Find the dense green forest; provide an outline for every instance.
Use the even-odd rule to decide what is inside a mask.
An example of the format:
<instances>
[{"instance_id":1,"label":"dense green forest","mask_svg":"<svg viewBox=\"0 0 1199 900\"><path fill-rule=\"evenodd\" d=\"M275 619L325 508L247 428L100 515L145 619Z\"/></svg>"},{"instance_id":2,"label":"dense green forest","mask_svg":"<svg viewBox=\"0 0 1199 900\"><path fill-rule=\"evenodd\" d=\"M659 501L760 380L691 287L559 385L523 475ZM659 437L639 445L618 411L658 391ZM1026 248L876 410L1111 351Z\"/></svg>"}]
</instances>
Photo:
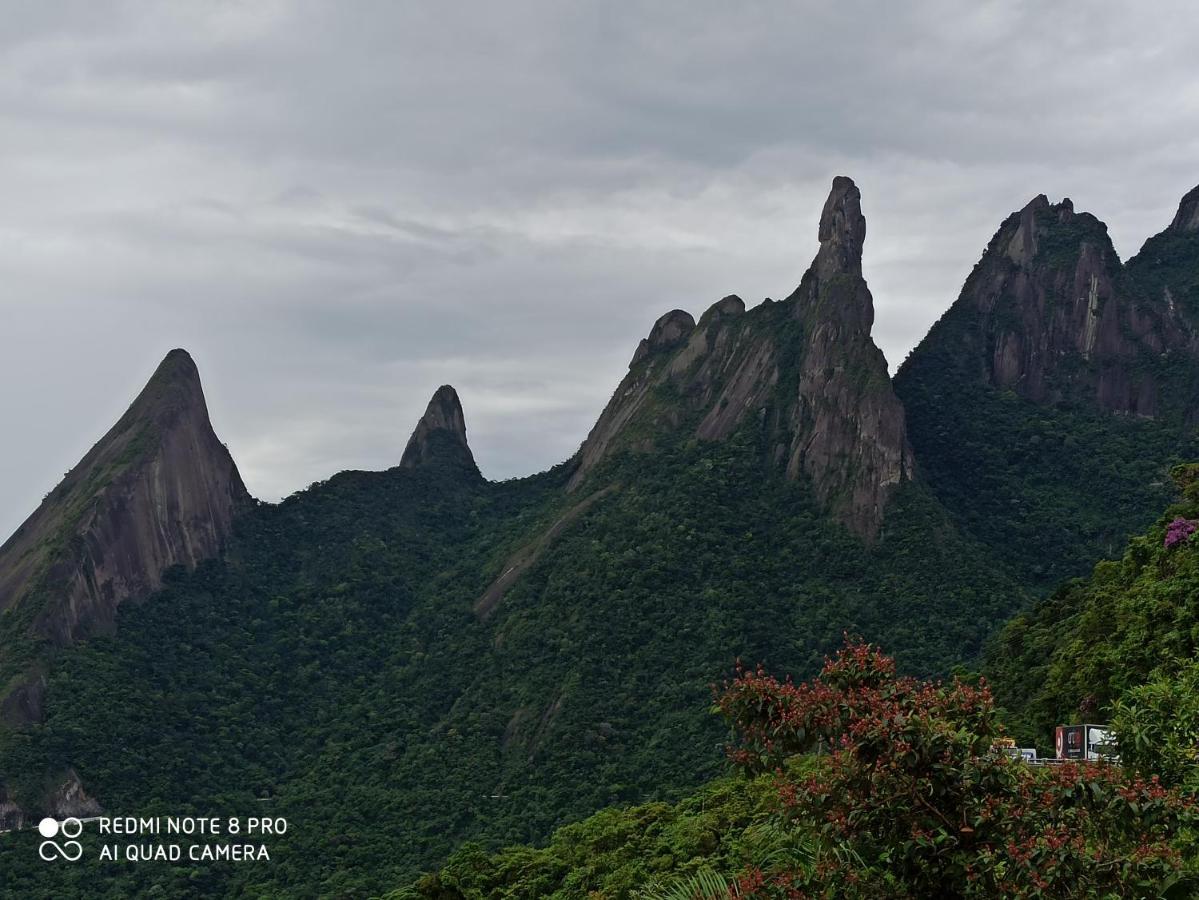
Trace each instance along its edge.
<instances>
[{"instance_id":1,"label":"dense green forest","mask_svg":"<svg viewBox=\"0 0 1199 900\"><path fill-rule=\"evenodd\" d=\"M773 825L773 787L770 777L752 780L730 775L716 780L680 802L610 808L556 831L544 846L513 845L491 854L474 842L457 849L438 871L424 875L409 886L387 894L388 900L449 900L465 897L493 897L508 900L585 900L596 893L606 897L654 896L655 891L686 883L707 873L726 875L769 858L787 845L787 838ZM800 758L794 766L811 768L811 761Z\"/></svg>"},{"instance_id":2,"label":"dense green forest","mask_svg":"<svg viewBox=\"0 0 1199 900\"><path fill-rule=\"evenodd\" d=\"M786 777L726 778L678 805L611 809L557 832L544 848L515 846L489 854L474 844L458 851L441 869L388 896L394 900L437 900L617 897L725 897L732 889L751 896L856 896L853 877L884 879L864 889L864 896L906 896L915 881L918 896L1194 896L1199 866L1186 796L1199 788L1199 666L1194 662L1199 626L1199 465L1179 466L1172 475L1183 496L1145 535L1133 538L1121 560L1100 563L1090 578L1076 580L1007 626L987 652L986 671L1002 708L993 710L976 677L935 697L925 733L910 713L904 726L893 712L873 713L887 695L871 696L859 715L876 730L876 740L855 744L862 773L814 756L789 756L809 749L827 717L802 711L824 704L817 681L812 691L748 671L724 696L720 707L749 724L736 757L768 771L783 761ZM991 855L952 830L933 840L939 819L915 827L928 841L902 840L913 813L910 804L878 802L887 779L923 779L923 796L999 806L1014 774L995 758L994 782L980 776L977 760L988 758L989 742L1004 732L1045 745L1053 724L1109 720L1116 732L1122 768L1026 770L1047 816L1062 814L1071 838L1100 819L1128 840L1127 826L1161 840L1156 858L1132 853L1110 834L1064 852L1041 817L1026 853ZM1122 860L1129 884L1096 884L1105 868L1094 856L1069 854L1102 846ZM1151 804L1175 802L1181 828L1162 832ZM806 878L819 886L811 893L786 894L774 880L782 870L796 887ZM1006 826L1027 812L1031 800L1017 791L1018 805L989 821ZM946 737L971 742L960 763L948 764ZM822 875L810 865L822 849L842 851ZM1131 797L1137 783L1148 793L1125 809L1102 798ZM802 811L789 815L772 792L780 787ZM842 689L848 680L827 667L821 678ZM746 872L776 873L747 889ZM883 659L859 654L871 666L890 678ZM841 829L817 827L830 810ZM845 709L846 696L826 693L837 709ZM872 873L866 855L873 852L883 864ZM898 770L884 762L890 753L903 758ZM1182 793L1171 802L1158 783ZM1001 887L983 877L1017 878ZM1084 800L1087 804L1074 820L1068 810ZM848 820L836 818L847 802L853 810ZM863 790L854 808L844 795ZM945 730L943 720L958 721L960 730ZM1133 876L1132 860L1149 867ZM969 862L955 870L954 853Z\"/></svg>"},{"instance_id":3,"label":"dense green forest","mask_svg":"<svg viewBox=\"0 0 1199 900\"><path fill-rule=\"evenodd\" d=\"M897 648L905 671L933 675L978 654L993 627L1027 602L1028 594L979 545L964 538L921 484L908 483L894 499L882 540L869 547L820 515L802 485L765 473L752 430L720 445L679 440L654 454L620 454L590 482L611 487L570 524L482 622L472 606L509 559L579 501L558 491L565 469L517 482L488 483L451 455L440 465L381 473L345 473L275 506L263 506L240 520L238 539L225 560L171 575L167 588L141 605L122 609L117 633L63 653L52 672L46 723L5 737L5 772L78 771L108 810L186 809L223 814L269 809L288 818L292 828L269 867L246 866L211 874L233 885L350 896L394 886L470 839L496 844L541 840L553 827L611 804L678 797L720 772L722 727L705 713L712 685L741 657L807 676L848 629ZM149 864L124 873L144 884L185 877ZM43 787L37 779L13 779L19 800L31 801Z\"/></svg>"},{"instance_id":4,"label":"dense green forest","mask_svg":"<svg viewBox=\"0 0 1199 900\"><path fill-rule=\"evenodd\" d=\"M1113 722L1128 778L1154 778L1189 791L1199 789L1199 767L1193 751L1199 737L1199 668L1194 661L1199 634L1199 465L1188 464L1171 471L1179 499L1148 532L1132 539L1120 560L1099 563L1090 578L1073 580L1026 614L1014 617L988 649L984 670L1000 704L992 719L971 719L970 738L1005 732L1046 749L1054 725L1086 720ZM490 898L513 900L543 896L584 899L590 896L724 896L742 872L790 866L796 852L814 853L820 845L819 808L789 820L770 799L775 778L725 779L674 807L615 808L555 833L545 847L514 846L489 854L476 845L464 847L440 869L391 895L394 900ZM1146 882L1108 894L1108 888L1089 887L1075 871L1056 889L1087 897L1091 888L1103 896L1190 895L1199 858L1184 827L1171 835L1176 860ZM788 708L787 720L794 728L796 695L785 707L777 706L788 685L752 677L744 688L755 696L740 705L750 713ZM788 778L809 791L834 777L815 757L790 757ZM776 724L769 728L773 754L803 750L806 731L798 729L796 744L785 743ZM1043 772L1037 791L1067 790L1054 804L1069 804L1078 794ZM1067 877L1063 859L1037 858L1037 872ZM909 745L912 740L888 725L880 733L885 745ZM894 864L898 844L874 847ZM873 833L859 820L851 834ZM1095 860L1085 860L1084 870L1096 874ZM987 755L986 740L970 753ZM975 862L976 872L998 862ZM906 805L873 803L889 809ZM975 779L964 771L953 778ZM1009 888L1023 893L1029 884ZM976 780L971 792L984 790Z\"/></svg>"},{"instance_id":5,"label":"dense green forest","mask_svg":"<svg viewBox=\"0 0 1199 900\"><path fill-rule=\"evenodd\" d=\"M1011 711L1013 728L1025 740L1045 744L1051 725L1108 717L1112 703L1136 687L1158 678L1171 679L1181 676L1199 649L1199 553L1185 524L1199 519L1199 467L1192 464L1175 468L1174 475L1183 496L1148 533L1133 539L1120 559L1098 563L1091 577L1068 583L1004 628L988 655L985 669L993 682L999 701Z\"/></svg>"},{"instance_id":6,"label":"dense green forest","mask_svg":"<svg viewBox=\"0 0 1199 900\"><path fill-rule=\"evenodd\" d=\"M1168 472L1170 466L1199 456L1199 438L1193 425L1173 419L1158 420L1113 416L1082 404L1042 405L984 384L955 350L961 341L954 335L970 327L971 310L954 308L935 328L946 331L907 361L896 377L896 389L905 403L910 436L929 486L963 529L985 544L1039 591L1047 592L1066 579L1085 574L1097 559L1118 554L1129 536L1143 530L1173 494Z\"/></svg>"},{"instance_id":7,"label":"dense green forest","mask_svg":"<svg viewBox=\"0 0 1199 900\"><path fill-rule=\"evenodd\" d=\"M1185 735L1156 700L1134 689L1114 721L1123 764L1072 763L1036 768L1001 751L1005 728L988 687L976 679L929 682L897 675L893 661L873 646L849 641L812 680L801 684L775 678L760 668L742 670L722 688L715 708L735 727L728 754L748 778L725 778L679 804L610 809L556 832L544 848L513 846L491 854L474 844L461 848L442 868L387 896L389 900L593 900L600 897L664 900L920 898L1184 898L1199 890L1199 859L1195 846L1196 733L1195 668L1190 664ZM1177 740L1162 742L1163 726Z\"/></svg>"},{"instance_id":8,"label":"dense green forest","mask_svg":"<svg viewBox=\"0 0 1199 900\"><path fill-rule=\"evenodd\" d=\"M47 868L29 831L4 835L0 894L360 896L396 891L444 900L472 897L666 896L689 879L745 878L745 897L827 883L846 896L989 896L985 890L1040 890L1031 856L995 855L1004 841L1035 843L1041 830L1077 827L1096 796L1107 803L1083 841L1113 867L1142 839L1149 851L1110 895L1132 896L1173 879L1183 813L1155 782L1118 782L1086 771L1037 782L989 752L1004 720L1021 742L1046 746L1055 723L1112 715L1132 778L1157 773L1174 787L1191 783L1199 674L1189 662L1198 643L1195 469L1177 465L1199 454L1190 408L1196 367L1168 353L1135 357L1176 387L1157 418L1108 413L1075 392L1045 404L990 386L967 347L981 322L957 303L896 376L915 461L887 469L864 530L833 514L856 482L826 476L827 498L801 469L786 475L779 459L826 398L819 389L799 403L800 340L824 332L774 303L752 313L713 311L690 338L670 332L687 314L662 317L602 422L618 440L533 478L489 483L474 466L452 388L429 408L458 429L420 425L415 464L377 473L344 472L280 502L240 513L222 559L168 571L163 590L119 606L116 630L62 649L45 640L35 648L47 678L44 721L0 730L0 802L38 811L72 770L111 815L276 816L289 822L264 865L103 862L92 834L83 863ZM732 725L753 744L754 715L710 715L714 691L742 661L773 671L757 711L784 699L818 717L798 729L787 715L771 725L790 742L781 786L800 812L780 820L777 785L729 778L723 751ZM812 682L853 724L789 693L847 639L868 641L892 655L863 683ZM1168 237L1120 282L1139 297L1172 290L1189 305L1192 235ZM780 372L747 368L760 407L718 440L698 439L720 393L751 360L752 337L768 359L782 340ZM828 354L810 381L840 387L855 415L887 398L882 356L867 346L873 368L852 367L848 387L834 379L845 361ZM898 422L892 451L909 458L900 416L845 420L825 409L849 446L829 450L830 470L853 466L857 430ZM30 668L30 632L19 608L0 628L16 650L9 673ZM1041 243L1052 274L1080 259L1079 236L1068 230ZM912 681L982 668L993 683L998 710L985 689ZM912 760L893 752L879 709L911 725ZM859 775L885 758L896 794L880 804ZM942 790L941 824L913 817L909 797ZM1059 587L1148 527L1118 562L1101 563L1091 578ZM1054 878L1086 870L1075 845ZM835 767L809 755L837 745L845 752ZM1184 499L1155 527L1152 519L1181 489ZM999 825L977 803L1013 811ZM953 847L948 869L927 841ZM1033 808L1021 801L1036 793L1057 799ZM861 802L852 811L820 786ZM851 812L871 828L845 831ZM1146 824L1141 801L1162 818Z\"/></svg>"}]
</instances>

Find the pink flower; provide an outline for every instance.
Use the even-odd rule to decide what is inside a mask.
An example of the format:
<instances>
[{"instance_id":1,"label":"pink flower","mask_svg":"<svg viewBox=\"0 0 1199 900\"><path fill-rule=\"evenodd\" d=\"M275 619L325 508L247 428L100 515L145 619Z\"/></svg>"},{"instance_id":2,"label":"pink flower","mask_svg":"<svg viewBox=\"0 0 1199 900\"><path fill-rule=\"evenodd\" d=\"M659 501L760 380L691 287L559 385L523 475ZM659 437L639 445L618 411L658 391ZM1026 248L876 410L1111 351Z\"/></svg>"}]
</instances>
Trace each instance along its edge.
<instances>
[{"instance_id":1,"label":"pink flower","mask_svg":"<svg viewBox=\"0 0 1199 900\"><path fill-rule=\"evenodd\" d=\"M1181 543L1188 541L1193 533L1199 528L1199 522L1179 517L1170 522L1167 528L1164 543L1165 548L1169 549Z\"/></svg>"}]
</instances>

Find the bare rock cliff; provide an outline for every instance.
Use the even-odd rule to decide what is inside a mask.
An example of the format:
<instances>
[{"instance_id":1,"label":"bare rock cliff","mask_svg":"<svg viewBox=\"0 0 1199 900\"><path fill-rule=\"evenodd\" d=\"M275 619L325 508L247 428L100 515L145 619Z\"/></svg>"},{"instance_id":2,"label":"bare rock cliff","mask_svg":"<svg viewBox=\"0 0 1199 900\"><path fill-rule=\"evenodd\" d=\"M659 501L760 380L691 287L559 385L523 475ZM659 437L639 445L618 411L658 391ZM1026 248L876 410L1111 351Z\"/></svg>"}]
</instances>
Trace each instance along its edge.
<instances>
[{"instance_id":1,"label":"bare rock cliff","mask_svg":"<svg viewBox=\"0 0 1199 900\"><path fill-rule=\"evenodd\" d=\"M768 463L790 478L809 481L818 499L838 521L868 540L876 536L891 488L912 474L912 456L906 440L903 410L891 388L885 360L870 337L874 306L860 269L866 229L858 189L849 178L836 178L819 222L820 250L796 291L781 304L769 300L748 312L741 298L729 295L711 306L696 323L690 314L676 309L661 317L638 347L628 372L579 451L570 487L575 488L616 449L650 451L661 436L685 427L701 440L721 441L748 423L765 430Z\"/></svg>"},{"instance_id":2,"label":"bare rock cliff","mask_svg":"<svg viewBox=\"0 0 1199 900\"><path fill-rule=\"evenodd\" d=\"M1105 225L1091 214L1076 212L1069 198L1054 205L1042 194L1004 221L966 282L961 295L944 319L933 329L915 354L924 352L924 344L941 345L937 352L956 352L965 368L972 367L976 377L1039 403L1083 402L1113 413L1152 418L1161 414L1164 395L1170 388L1162 366L1174 357L1195 355L1196 344L1192 328L1171 301L1170 291L1151 291L1136 274L1134 263L1124 267L1114 250ZM1169 231L1184 231L1197 225L1199 189L1185 198Z\"/></svg>"},{"instance_id":3,"label":"bare rock cliff","mask_svg":"<svg viewBox=\"0 0 1199 900\"><path fill-rule=\"evenodd\" d=\"M873 299L862 274L862 252L867 227L860 208L860 194L852 180L837 177L820 221L820 248L816 259L789 302L795 303L794 314L803 322L805 342L800 365L798 393L789 424L792 437L787 453L787 475L795 477L802 473L809 478L820 501L861 534L872 534L881 521L888 493L899 482L913 477L913 456L907 440L904 409L893 391L885 358L870 336L874 316Z\"/></svg>"},{"instance_id":4,"label":"bare rock cliff","mask_svg":"<svg viewBox=\"0 0 1199 900\"><path fill-rule=\"evenodd\" d=\"M0 549L0 609L28 619L32 637L61 645L112 627L117 607L126 600L143 597L161 586L163 570L176 565L192 566L217 555L231 535L233 518L252 503L231 456L212 430L197 369L185 350L169 352L139 396L111 430L80 461ZM3 703L4 717L11 722L39 717L42 682L36 672L9 692Z\"/></svg>"}]
</instances>

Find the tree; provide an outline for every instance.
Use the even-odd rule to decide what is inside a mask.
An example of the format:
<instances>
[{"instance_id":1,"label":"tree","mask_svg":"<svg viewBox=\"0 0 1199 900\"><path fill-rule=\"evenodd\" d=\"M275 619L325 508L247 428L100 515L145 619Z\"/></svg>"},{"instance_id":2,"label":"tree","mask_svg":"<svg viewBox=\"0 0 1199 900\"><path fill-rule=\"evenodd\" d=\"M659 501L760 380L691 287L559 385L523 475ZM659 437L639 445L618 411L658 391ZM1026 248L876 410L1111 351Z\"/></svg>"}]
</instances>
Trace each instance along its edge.
<instances>
[{"instance_id":1,"label":"tree","mask_svg":"<svg viewBox=\"0 0 1199 900\"><path fill-rule=\"evenodd\" d=\"M1158 673L1148 682L1131 689L1111 705L1111 721L1118 743L1120 759L1124 765L1142 773L1156 773L1167 785L1179 785L1194 789L1199 786L1199 663L1187 662L1177 674Z\"/></svg>"},{"instance_id":2,"label":"tree","mask_svg":"<svg viewBox=\"0 0 1199 900\"><path fill-rule=\"evenodd\" d=\"M761 670L741 670L718 698L717 705L740 735L729 756L748 771L776 770L782 819L794 830L815 829L824 848L818 866L743 872L738 888L741 897L836 898L1146 897L1181 889L1180 858L1171 842L1195 816L1193 804L1157 780L1104 764L1068 764L1036 769L995 749L1002 734L987 684L925 682L896 675L894 662L869 644L848 641L815 679L801 685L778 680ZM790 777L783 763L792 754L822 752L825 764L805 779Z\"/></svg>"}]
</instances>

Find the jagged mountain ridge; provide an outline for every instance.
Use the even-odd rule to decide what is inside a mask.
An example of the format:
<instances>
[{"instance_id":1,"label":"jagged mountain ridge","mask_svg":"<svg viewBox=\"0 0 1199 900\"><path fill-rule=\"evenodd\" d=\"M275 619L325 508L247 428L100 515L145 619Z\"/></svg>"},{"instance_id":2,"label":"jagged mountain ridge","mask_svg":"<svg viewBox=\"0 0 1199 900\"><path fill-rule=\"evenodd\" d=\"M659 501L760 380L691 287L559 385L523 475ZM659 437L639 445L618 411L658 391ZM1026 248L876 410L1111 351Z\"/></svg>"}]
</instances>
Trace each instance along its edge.
<instances>
[{"instance_id":1,"label":"jagged mountain ridge","mask_svg":"<svg viewBox=\"0 0 1199 900\"><path fill-rule=\"evenodd\" d=\"M945 330L964 345L959 348L988 383L1039 403L1089 402L1106 411L1150 418L1159 416L1168 381L1153 364L1173 353L1199 359L1199 347L1192 322L1165 296L1147 292L1119 260L1104 224L1089 213L1076 213L1069 198L1052 205L1043 194L1004 221L971 274L958 300L921 344L937 342Z\"/></svg>"},{"instance_id":2,"label":"jagged mountain ridge","mask_svg":"<svg viewBox=\"0 0 1199 900\"><path fill-rule=\"evenodd\" d=\"M22 756L0 751L0 773L37 756L74 767L89 791L114 808L134 808L152 799L175 805L218 795L252 814L263 796L297 823L289 861L252 888L277 891L284 882L345 891L345 873L373 866L369 891L473 836L500 842L537 839L556 823L605 804L664 795L711 774L719 735L702 714L710 683L723 675L736 654L804 675L848 628L896 650L906 668L926 675L976 655L991 628L1029 598L990 546L959 529L947 504L935 501L925 459L896 438L894 394L879 389L868 291L855 268L864 232L849 185L841 184L821 220L821 252L791 298L747 311L737 297L724 298L699 319L678 311L659 320L632 363L661 374L637 405L613 401L608 443L586 442L577 460L532 478L497 485L478 477L456 393L446 386L436 392L395 470L343 473L276 506L258 506L237 519L231 556L173 579L148 604L121 610L118 634L63 654L63 667L49 673L52 714ZM855 466L829 473L806 469L811 437L857 435ZM110 702L130 685L154 685L136 711ZM892 484L859 473L885 473L889 460L912 473ZM345 837L335 866L322 851L331 830ZM39 810L35 786L17 785L23 809ZM861 510L878 532L847 530ZM842 389L848 410L818 407ZM1136 420L1097 409L1104 421Z\"/></svg>"},{"instance_id":3,"label":"jagged mountain ridge","mask_svg":"<svg viewBox=\"0 0 1199 900\"><path fill-rule=\"evenodd\" d=\"M837 177L823 209L819 225L820 250L795 291L780 304L769 301L747 312L741 298L729 295L709 308L696 323L689 313L676 309L660 317L635 352L630 368L580 450L570 487L574 490L603 459L618 448L652 450L656 435L686 426L699 440L723 441L754 415L766 439L766 463L793 480L803 477L832 516L858 534L871 540L879 530L890 491L913 474L912 454L906 438L903 411L892 390L885 360L869 335L874 315L872 297L862 275L861 262L866 230L858 189L850 178Z\"/></svg>"},{"instance_id":4,"label":"jagged mountain ridge","mask_svg":"<svg viewBox=\"0 0 1199 900\"><path fill-rule=\"evenodd\" d=\"M679 309L662 316L636 351L628 374L577 455L572 489L617 446L651 448L653 430L674 427L698 409L695 436L703 440L724 440L753 412L772 435L769 460L793 478L805 475L833 515L862 535L877 531L888 488L912 475L912 454L907 442L901 405L884 386L885 362L869 336L874 307L860 270L866 226L853 180L838 176L821 213L818 255L793 294L780 304L769 302L747 314L740 297L725 297L696 321ZM1097 378L1089 382L1069 370L1061 378L1081 380L1101 409L1153 417L1161 388L1147 375L1119 366L1139 355L1195 355L1195 336L1173 295L1185 298L1194 285L1161 283L1155 291L1137 290L1121 267L1102 223L1065 200L1053 206L1042 194L1004 221L954 306L912 355L917 359L967 309L975 318L973 355L986 381L1044 404L1063 400L1059 370L1068 370L1071 355L1099 364ZM233 464L211 430L195 365L183 350L170 353L131 409L0 550L0 608L13 605L35 580L49 575L43 551L53 524L115 468L125 467L146 435L182 411L180 434L190 429L196 473L215 490L186 491L174 500L185 508L191 496L202 507L184 529L155 528L160 546L112 551L134 569L77 578L64 614L43 617L39 632L63 644L94 626L104 627L121 598L154 590L163 568L212 556L228 533L230 518L250 500ZM476 472L458 396L448 384L437 390L404 451L400 466L420 466L443 440ZM1164 239L1193 241L1199 215L1198 187L1183 198L1172 225L1127 266L1147 282ZM650 393L666 385L679 389L683 402L652 409L635 422ZM90 536L90 556L106 553L102 535ZM218 471L200 472L210 458ZM97 602L81 602L80 590Z\"/></svg>"},{"instance_id":5,"label":"jagged mountain ridge","mask_svg":"<svg viewBox=\"0 0 1199 900\"><path fill-rule=\"evenodd\" d=\"M1004 556L1043 589L1088 570L1095 559L1118 552L1128 535L1144 529L1169 498L1168 467L1199 453L1195 424L1199 409L1199 287L1199 234L1187 230L1198 189L1186 195L1172 224L1125 265L1118 259L1103 223L1090 214L1076 212L1068 199L1053 205L1042 194L1003 222L966 281L960 296L901 365L893 382L906 410L910 438L925 479L963 527Z\"/></svg>"}]
</instances>

